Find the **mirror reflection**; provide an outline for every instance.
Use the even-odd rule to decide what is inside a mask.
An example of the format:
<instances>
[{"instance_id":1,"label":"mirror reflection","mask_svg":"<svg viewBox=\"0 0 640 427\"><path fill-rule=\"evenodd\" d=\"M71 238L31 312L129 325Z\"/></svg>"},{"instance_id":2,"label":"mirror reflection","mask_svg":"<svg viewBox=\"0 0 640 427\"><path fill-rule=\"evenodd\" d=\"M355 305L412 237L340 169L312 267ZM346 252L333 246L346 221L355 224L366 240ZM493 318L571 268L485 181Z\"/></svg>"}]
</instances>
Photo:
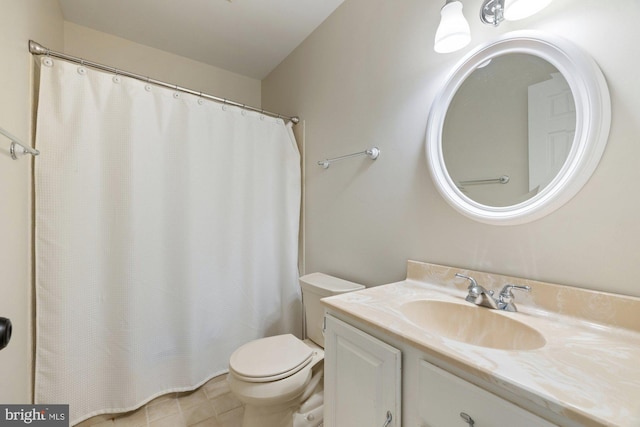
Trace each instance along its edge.
<instances>
[{"instance_id":1,"label":"mirror reflection","mask_svg":"<svg viewBox=\"0 0 640 427\"><path fill-rule=\"evenodd\" d=\"M562 75L552 64L537 56L519 53L511 53L495 57L476 68L459 87L448 108L442 131L442 148L445 165L451 178L465 195L476 202L487 206L502 207L515 205L534 197L554 179L564 164L573 143L576 124L575 103L568 84Z\"/></svg>"}]
</instances>

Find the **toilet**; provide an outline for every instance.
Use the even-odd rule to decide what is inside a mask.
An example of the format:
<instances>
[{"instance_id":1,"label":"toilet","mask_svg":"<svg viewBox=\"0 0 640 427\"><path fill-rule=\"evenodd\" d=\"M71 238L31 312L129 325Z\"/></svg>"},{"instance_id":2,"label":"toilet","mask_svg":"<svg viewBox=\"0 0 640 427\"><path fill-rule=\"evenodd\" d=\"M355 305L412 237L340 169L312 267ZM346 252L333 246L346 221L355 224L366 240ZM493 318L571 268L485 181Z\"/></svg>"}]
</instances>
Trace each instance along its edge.
<instances>
[{"instance_id":1,"label":"toilet","mask_svg":"<svg viewBox=\"0 0 640 427\"><path fill-rule=\"evenodd\" d=\"M290 334L279 335L255 340L241 346L230 356L228 381L231 391L246 406L242 427L317 427L323 423L323 387L324 337L323 333L324 311L320 299L326 297L363 289L365 286L320 273L312 273L299 278L303 299L305 328L307 339L301 340Z\"/></svg>"}]
</instances>

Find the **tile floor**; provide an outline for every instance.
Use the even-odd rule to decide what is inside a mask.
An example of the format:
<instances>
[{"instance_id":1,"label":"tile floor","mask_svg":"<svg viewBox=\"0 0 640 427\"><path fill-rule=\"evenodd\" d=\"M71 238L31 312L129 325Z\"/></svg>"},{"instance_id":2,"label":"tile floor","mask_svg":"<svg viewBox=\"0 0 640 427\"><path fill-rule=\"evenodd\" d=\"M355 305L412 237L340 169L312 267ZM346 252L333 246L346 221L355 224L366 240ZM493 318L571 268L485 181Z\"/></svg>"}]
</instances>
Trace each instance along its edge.
<instances>
[{"instance_id":1,"label":"tile floor","mask_svg":"<svg viewBox=\"0 0 640 427\"><path fill-rule=\"evenodd\" d=\"M174 393L168 394L157 398L138 410L125 414L105 415L97 416L80 423L75 427L234 427L240 427L244 409L241 403L230 393L225 374L211 380L194 392Z\"/></svg>"}]
</instances>

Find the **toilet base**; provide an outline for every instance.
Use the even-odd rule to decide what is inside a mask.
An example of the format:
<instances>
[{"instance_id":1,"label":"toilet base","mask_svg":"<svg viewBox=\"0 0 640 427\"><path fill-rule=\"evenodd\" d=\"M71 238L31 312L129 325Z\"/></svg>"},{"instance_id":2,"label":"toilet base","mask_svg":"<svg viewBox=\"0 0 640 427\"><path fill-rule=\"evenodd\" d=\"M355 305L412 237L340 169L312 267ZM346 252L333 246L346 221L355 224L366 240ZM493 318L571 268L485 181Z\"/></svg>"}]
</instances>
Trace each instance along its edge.
<instances>
[{"instance_id":1,"label":"toilet base","mask_svg":"<svg viewBox=\"0 0 640 427\"><path fill-rule=\"evenodd\" d=\"M293 427L315 427L322 426L324 417L323 416L324 405L323 404L323 390L320 390L315 393L305 402L298 409L293 416Z\"/></svg>"},{"instance_id":2,"label":"toilet base","mask_svg":"<svg viewBox=\"0 0 640 427\"><path fill-rule=\"evenodd\" d=\"M302 395L292 401L287 402L283 404L269 405L257 405L245 403L244 417L242 427L317 427L322 426L323 422L324 395L323 384L323 363L320 363L314 367L312 379L305 390Z\"/></svg>"},{"instance_id":3,"label":"toilet base","mask_svg":"<svg viewBox=\"0 0 640 427\"><path fill-rule=\"evenodd\" d=\"M307 402L301 406L299 405L264 406L245 405L242 427L318 427L323 425L323 392L321 391L312 396ZM311 401L315 404L312 406L305 404Z\"/></svg>"}]
</instances>

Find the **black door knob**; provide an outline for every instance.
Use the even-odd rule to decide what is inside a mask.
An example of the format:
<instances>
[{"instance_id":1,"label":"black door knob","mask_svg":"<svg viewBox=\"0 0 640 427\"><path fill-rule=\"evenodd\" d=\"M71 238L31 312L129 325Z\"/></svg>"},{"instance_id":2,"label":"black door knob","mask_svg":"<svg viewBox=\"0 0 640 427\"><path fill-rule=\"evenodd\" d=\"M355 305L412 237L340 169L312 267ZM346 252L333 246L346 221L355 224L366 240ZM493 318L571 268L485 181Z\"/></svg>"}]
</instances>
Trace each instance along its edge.
<instances>
[{"instance_id":1,"label":"black door knob","mask_svg":"<svg viewBox=\"0 0 640 427\"><path fill-rule=\"evenodd\" d=\"M0 350L6 347L10 340L12 332L12 326L11 322L8 318L0 317Z\"/></svg>"}]
</instances>

